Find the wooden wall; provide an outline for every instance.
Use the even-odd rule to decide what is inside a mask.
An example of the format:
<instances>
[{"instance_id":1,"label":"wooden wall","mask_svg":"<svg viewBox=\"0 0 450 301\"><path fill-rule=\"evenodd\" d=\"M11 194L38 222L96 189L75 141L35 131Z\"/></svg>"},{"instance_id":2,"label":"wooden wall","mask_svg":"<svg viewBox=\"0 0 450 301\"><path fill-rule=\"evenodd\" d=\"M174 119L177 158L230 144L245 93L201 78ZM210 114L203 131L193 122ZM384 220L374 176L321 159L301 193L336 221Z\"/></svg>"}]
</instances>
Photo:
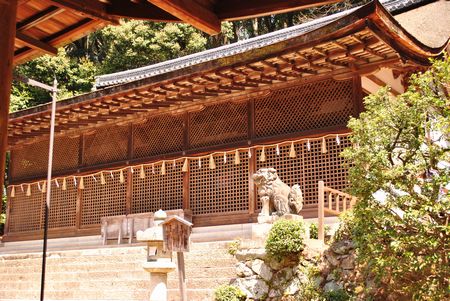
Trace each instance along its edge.
<instances>
[{"instance_id":1,"label":"wooden wall","mask_svg":"<svg viewBox=\"0 0 450 301\"><path fill-rule=\"evenodd\" d=\"M233 102L214 103L196 111L152 116L138 122L98 128L74 137L60 137L55 140L54 176L71 176L116 167L152 162L162 159L168 160L166 175L161 175L159 171L160 165L146 166L146 178L141 180L138 172L126 171L124 183L120 183L118 175L105 173L106 185L100 185L97 178L85 177L85 189L80 190L76 188L71 177L67 178L67 190L63 191L52 183L53 193L50 220L51 234L58 236L66 236L99 233L100 217L105 216L184 208L193 210L195 226L253 221L260 207L257 201L251 175L260 167L275 167L283 181L291 185L299 183L304 191L306 205L314 206L317 201L317 181L322 180L335 189L344 189L346 185L346 170L338 153L350 144L347 138L341 139L339 146L333 137L326 140L328 152L324 155L320 150L320 142L311 142L308 150L303 142L295 144L297 158L288 158L288 146L280 146L280 155L276 154L275 147L265 149L267 159L264 163L257 160L262 149L252 149L252 155L249 159L246 150L240 153L241 164L233 165L233 153L224 163L223 156L215 156L217 168L213 170L208 169L208 160L196 161L190 161L189 173L181 172L183 161L177 161L174 166L170 161L185 155L206 154L214 150L225 150L267 143L277 143L287 139L319 136L331 132L346 132L346 124L350 116L359 114L361 105L359 80L336 81L329 79L273 91L261 97ZM43 210L45 194L34 187L31 196L26 196L26 190L16 189L16 196L8 201L8 236L12 239L35 237L43 227ZM43 141L12 149L11 154L10 177L12 183L19 184L44 178L46 170L47 142Z\"/></svg>"}]
</instances>

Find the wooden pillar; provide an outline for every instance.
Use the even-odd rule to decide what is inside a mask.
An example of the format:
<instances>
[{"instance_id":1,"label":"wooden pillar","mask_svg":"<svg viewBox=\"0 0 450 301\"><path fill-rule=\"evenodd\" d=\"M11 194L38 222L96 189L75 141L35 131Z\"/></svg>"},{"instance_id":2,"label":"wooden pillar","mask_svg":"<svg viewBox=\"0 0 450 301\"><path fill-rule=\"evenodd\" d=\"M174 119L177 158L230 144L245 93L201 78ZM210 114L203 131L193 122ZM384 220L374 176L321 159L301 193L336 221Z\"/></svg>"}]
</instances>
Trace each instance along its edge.
<instances>
[{"instance_id":1,"label":"wooden pillar","mask_svg":"<svg viewBox=\"0 0 450 301\"><path fill-rule=\"evenodd\" d=\"M319 181L318 186L318 239L323 242L324 242L325 233L324 232L324 183L323 181Z\"/></svg>"},{"instance_id":2,"label":"wooden pillar","mask_svg":"<svg viewBox=\"0 0 450 301\"><path fill-rule=\"evenodd\" d=\"M7 130L9 109L11 88L14 51L14 44L16 28L17 0L0 1L0 85L0 170L1 174L0 179L0 185L1 191L3 191L4 177L6 156L7 144Z\"/></svg>"}]
</instances>

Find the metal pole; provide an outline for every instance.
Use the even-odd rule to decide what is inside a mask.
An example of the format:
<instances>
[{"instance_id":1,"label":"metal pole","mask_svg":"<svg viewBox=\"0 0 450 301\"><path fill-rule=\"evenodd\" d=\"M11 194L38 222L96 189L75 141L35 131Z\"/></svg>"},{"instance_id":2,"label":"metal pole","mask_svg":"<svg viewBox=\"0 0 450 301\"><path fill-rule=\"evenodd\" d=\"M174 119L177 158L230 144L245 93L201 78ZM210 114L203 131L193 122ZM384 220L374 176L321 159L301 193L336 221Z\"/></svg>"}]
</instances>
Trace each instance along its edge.
<instances>
[{"instance_id":1,"label":"metal pole","mask_svg":"<svg viewBox=\"0 0 450 301\"><path fill-rule=\"evenodd\" d=\"M46 199L44 219L44 230L43 253L42 262L41 285L40 300L43 301L44 299L45 278L46 264L47 238L48 234L48 223L50 206L51 190L52 165L53 157L54 132L55 124L55 117L57 94L57 81L55 77L53 84L52 95L52 107L51 111L50 132L48 159L48 167L46 189Z\"/></svg>"}]
</instances>

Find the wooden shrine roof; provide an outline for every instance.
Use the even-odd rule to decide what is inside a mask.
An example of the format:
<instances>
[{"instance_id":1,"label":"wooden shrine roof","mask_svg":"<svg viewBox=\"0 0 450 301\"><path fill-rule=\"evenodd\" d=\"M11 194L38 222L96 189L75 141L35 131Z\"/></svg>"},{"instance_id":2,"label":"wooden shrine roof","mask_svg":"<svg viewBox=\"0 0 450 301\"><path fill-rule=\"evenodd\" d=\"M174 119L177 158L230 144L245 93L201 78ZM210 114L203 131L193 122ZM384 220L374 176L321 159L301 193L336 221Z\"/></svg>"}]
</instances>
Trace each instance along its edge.
<instances>
[{"instance_id":1,"label":"wooden shrine roof","mask_svg":"<svg viewBox=\"0 0 450 301\"><path fill-rule=\"evenodd\" d=\"M118 24L120 18L139 19L167 22L186 22L210 34L220 33L220 20L240 19L294 10L336 2L340 0L323 0L319 1L305 0L248 0L244 1L236 0L149 0L145 1L125 0L17 0L18 4L14 60L14 64L20 64L43 54L57 54L57 48L77 39L108 24Z\"/></svg>"},{"instance_id":2,"label":"wooden shrine roof","mask_svg":"<svg viewBox=\"0 0 450 301\"><path fill-rule=\"evenodd\" d=\"M407 33L379 2L372 2L367 5L297 26L235 44L176 60L182 67L166 68L148 77L134 77L133 81L120 84L61 101L57 103L56 133L74 135L83 130L108 123L139 121L150 115L170 111L176 112L204 105L212 101L226 101L248 96L251 93L261 93L274 87L287 85L294 80L308 81L330 76L339 79L344 79L352 76L371 73L384 66L396 69L400 72L429 64L428 58L440 55L449 42L438 48L431 48L423 44ZM47 136L49 131L50 105L47 104L10 114L9 129L9 147ZM183 60L187 62L194 58L191 63L181 64ZM167 67L175 61L163 63Z\"/></svg>"}]
</instances>

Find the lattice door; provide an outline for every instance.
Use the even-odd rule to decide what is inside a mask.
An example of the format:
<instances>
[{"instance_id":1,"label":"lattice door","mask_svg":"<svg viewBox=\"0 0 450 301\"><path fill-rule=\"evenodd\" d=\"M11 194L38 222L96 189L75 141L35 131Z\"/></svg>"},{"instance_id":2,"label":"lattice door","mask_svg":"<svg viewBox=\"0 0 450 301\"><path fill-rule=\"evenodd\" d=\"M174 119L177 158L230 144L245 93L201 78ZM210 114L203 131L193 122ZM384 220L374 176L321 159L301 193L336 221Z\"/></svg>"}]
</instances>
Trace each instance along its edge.
<instances>
[{"instance_id":1,"label":"lattice door","mask_svg":"<svg viewBox=\"0 0 450 301\"><path fill-rule=\"evenodd\" d=\"M324 80L324 81L306 84L288 89L278 90L266 97L260 98L255 100L255 131L257 137L267 137L304 131L323 128L340 125L344 126L348 123L349 116L355 113L352 81L344 81Z\"/></svg>"},{"instance_id":2,"label":"lattice door","mask_svg":"<svg viewBox=\"0 0 450 301\"><path fill-rule=\"evenodd\" d=\"M85 136L84 159L84 165L93 165L110 162L125 160L128 154L128 146L129 126L115 126L113 127L106 127L98 128L93 134Z\"/></svg>"},{"instance_id":3,"label":"lattice door","mask_svg":"<svg viewBox=\"0 0 450 301\"><path fill-rule=\"evenodd\" d=\"M76 223L76 209L77 193L77 189L74 185L72 178L67 178L66 181L67 189L62 191L61 187L62 181L59 181L59 188L53 180L52 182L52 186L50 207L49 218L49 228L54 228L75 227ZM45 199L45 193L44 196Z\"/></svg>"},{"instance_id":4,"label":"lattice door","mask_svg":"<svg viewBox=\"0 0 450 301\"><path fill-rule=\"evenodd\" d=\"M224 103L206 107L204 110L190 114L190 144L192 148L196 148L214 145L218 145L233 142L245 140L248 135L247 131L248 127L247 120L248 116L247 111L247 103L243 102L238 104L234 103Z\"/></svg>"},{"instance_id":5,"label":"lattice door","mask_svg":"<svg viewBox=\"0 0 450 301\"><path fill-rule=\"evenodd\" d=\"M160 154L182 151L183 145L183 120L182 116L175 116L167 114L151 118L143 124L135 125L133 129L133 138L134 143L133 147L134 151L134 158L140 158L154 156Z\"/></svg>"},{"instance_id":6,"label":"lattice door","mask_svg":"<svg viewBox=\"0 0 450 301\"><path fill-rule=\"evenodd\" d=\"M337 145L335 138L330 137L326 139L327 153L321 153L321 141L310 141L310 150L308 150L306 141L294 144L296 154L296 158L289 158L290 145L280 146L280 155L276 155L276 147L265 148L266 162L257 161L257 169L271 167L276 169L277 173L281 180L290 186L296 184L300 184L303 194L304 200L304 204L316 204L318 201L318 181L323 180L327 186L340 190L344 190L348 185L347 179L348 171L343 158L339 155L345 148L350 146L350 140L346 137L340 137L340 145ZM257 152L257 158L259 158L261 153L261 148ZM258 208L261 208L261 202L258 202Z\"/></svg>"},{"instance_id":7,"label":"lattice door","mask_svg":"<svg viewBox=\"0 0 450 301\"><path fill-rule=\"evenodd\" d=\"M104 173L105 184L101 186L99 176L95 179L92 177L86 177L84 180L85 189L82 190L82 213L81 226L100 224L100 218L106 216L122 215L126 213L126 189L127 173L124 171L124 183L120 183L119 173L115 172L111 178L110 173Z\"/></svg>"},{"instance_id":8,"label":"lattice door","mask_svg":"<svg viewBox=\"0 0 450 301\"><path fill-rule=\"evenodd\" d=\"M26 197L26 192L27 186L23 185L24 191L20 188L16 189L16 196L9 199L10 205L9 226L9 230L11 233L38 230L42 229L43 223L42 213L44 208L45 194L40 191L37 185L31 185L31 195Z\"/></svg>"},{"instance_id":9,"label":"lattice door","mask_svg":"<svg viewBox=\"0 0 450 301\"><path fill-rule=\"evenodd\" d=\"M198 160L194 160L190 161L190 205L194 215L233 212L248 212L248 166L248 161L247 152L240 152L240 165L234 165L234 154L229 154L225 163L222 155L214 156L215 162L217 168L213 170L209 169L209 158L205 158L201 160L201 168L199 168Z\"/></svg>"},{"instance_id":10,"label":"lattice door","mask_svg":"<svg viewBox=\"0 0 450 301\"><path fill-rule=\"evenodd\" d=\"M183 162L176 162L175 168L171 161L166 161L166 174L161 176L161 164L144 167L145 173L145 179L140 179L140 170L135 170L133 177L132 208L131 207L132 213L154 212L160 209L166 210L183 209L183 175L181 170L182 168Z\"/></svg>"}]
</instances>

